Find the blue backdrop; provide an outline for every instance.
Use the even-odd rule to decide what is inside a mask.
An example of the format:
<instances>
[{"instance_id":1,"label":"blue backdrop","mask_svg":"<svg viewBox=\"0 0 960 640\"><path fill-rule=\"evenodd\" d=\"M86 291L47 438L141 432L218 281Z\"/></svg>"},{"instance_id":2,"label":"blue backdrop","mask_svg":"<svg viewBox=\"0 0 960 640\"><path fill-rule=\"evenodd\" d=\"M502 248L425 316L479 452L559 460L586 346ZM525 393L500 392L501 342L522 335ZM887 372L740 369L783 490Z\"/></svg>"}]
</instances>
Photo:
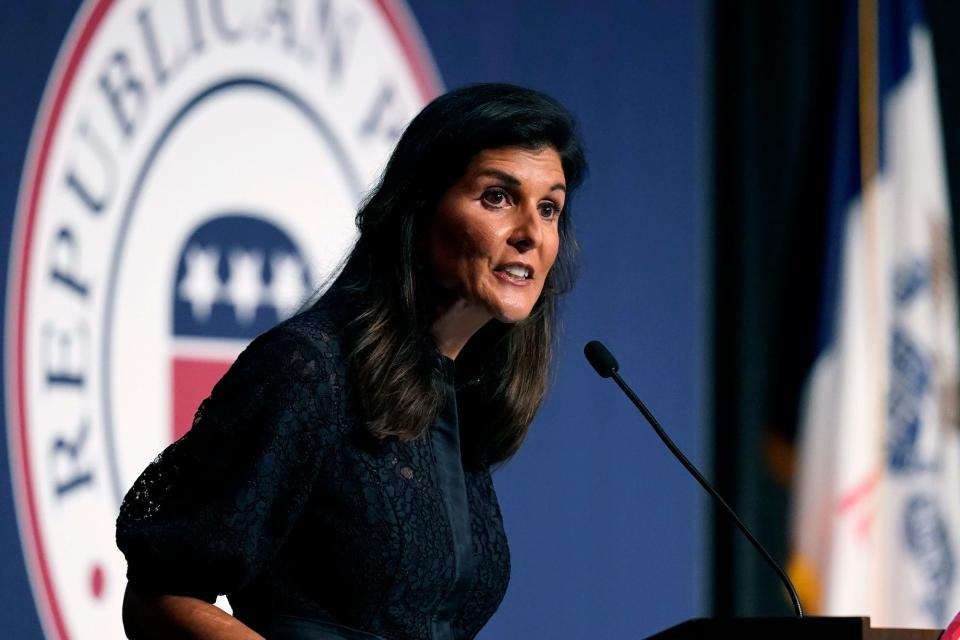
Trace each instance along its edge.
<instances>
[{"instance_id":1,"label":"blue backdrop","mask_svg":"<svg viewBox=\"0 0 960 640\"><path fill-rule=\"evenodd\" d=\"M598 379L582 358L581 347L588 339L602 338L618 356L623 373L693 459L703 460L706 386L705 273L708 262L703 197L704 118L706 11L700 2L611 0L592 10L577 0L452 2L408 0L447 87L478 81L509 81L543 90L558 98L578 115L589 150L591 173L576 205L576 226L583 251L581 278L567 305L557 382L522 451L496 478L513 555L513 577L505 601L481 638L622 638L643 636L707 611L705 522L698 490L611 383ZM3 143L0 147L0 247L8 248L17 187L31 129L50 68L78 2L49 0L43 3L9 2L0 4L0 54L4 95L0 102ZM13 510L5 439L0 444L0 635L29 639L41 635L28 585ZM0 267L6 283L5 252Z\"/></svg>"}]
</instances>

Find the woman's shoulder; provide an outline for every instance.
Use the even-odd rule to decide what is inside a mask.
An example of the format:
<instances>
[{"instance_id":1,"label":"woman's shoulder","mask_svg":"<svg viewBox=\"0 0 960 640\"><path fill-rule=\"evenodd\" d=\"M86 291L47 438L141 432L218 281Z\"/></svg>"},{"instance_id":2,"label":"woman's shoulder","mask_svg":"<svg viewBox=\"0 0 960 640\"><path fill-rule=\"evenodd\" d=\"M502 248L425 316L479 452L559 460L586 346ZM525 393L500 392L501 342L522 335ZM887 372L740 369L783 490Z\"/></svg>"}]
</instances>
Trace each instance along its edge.
<instances>
[{"instance_id":1,"label":"woman's shoulder","mask_svg":"<svg viewBox=\"0 0 960 640\"><path fill-rule=\"evenodd\" d=\"M347 382L348 378L343 341L344 313L333 306L336 302L325 295L315 304L259 335L246 347L212 391L209 400L213 403L230 398L230 404L255 402L259 401L273 403L315 414L320 422L336 425L337 432L347 429L353 422Z\"/></svg>"},{"instance_id":2,"label":"woman's shoulder","mask_svg":"<svg viewBox=\"0 0 960 640\"><path fill-rule=\"evenodd\" d=\"M313 362L319 359L326 369L340 369L344 360L343 337L346 321L337 296L330 294L326 294L310 306L270 329L253 340L246 350L244 355L281 359L277 364L284 365L284 359L306 362Z\"/></svg>"}]
</instances>

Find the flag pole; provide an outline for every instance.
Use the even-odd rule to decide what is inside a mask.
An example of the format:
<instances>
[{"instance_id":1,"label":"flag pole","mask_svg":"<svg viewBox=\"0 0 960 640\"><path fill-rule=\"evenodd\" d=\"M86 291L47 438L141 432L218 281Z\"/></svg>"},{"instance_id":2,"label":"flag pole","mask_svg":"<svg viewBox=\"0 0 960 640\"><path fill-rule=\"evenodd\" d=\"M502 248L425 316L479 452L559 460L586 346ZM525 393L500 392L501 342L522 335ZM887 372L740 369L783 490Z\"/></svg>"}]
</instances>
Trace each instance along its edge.
<instances>
[{"instance_id":1,"label":"flag pole","mask_svg":"<svg viewBox=\"0 0 960 640\"><path fill-rule=\"evenodd\" d=\"M859 145L864 243L865 297L867 350L866 355L869 361L864 373L867 377L869 412L873 442L863 444L873 449L873 462L876 466L871 473L875 510L883 506L875 495L883 491L885 432L885 414L886 382L884 361L886 353L882 322L885 317L881 295L884 275L882 267L879 210L879 146L880 124L879 120L878 37L878 8L876 0L858 0L858 79ZM880 576L875 575L870 581L873 593L871 600L876 603ZM874 537L880 533L874 527L868 545L874 549ZM873 519L875 525L883 521L875 513Z\"/></svg>"}]
</instances>

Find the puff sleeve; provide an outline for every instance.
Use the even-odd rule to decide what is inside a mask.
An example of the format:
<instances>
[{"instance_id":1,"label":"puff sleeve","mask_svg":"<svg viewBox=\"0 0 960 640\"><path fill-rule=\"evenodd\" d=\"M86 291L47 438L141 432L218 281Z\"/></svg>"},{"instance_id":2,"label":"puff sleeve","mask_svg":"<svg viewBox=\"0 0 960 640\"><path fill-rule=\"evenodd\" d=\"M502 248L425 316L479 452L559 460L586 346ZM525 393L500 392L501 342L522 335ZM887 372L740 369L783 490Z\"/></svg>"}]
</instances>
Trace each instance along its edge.
<instances>
[{"instance_id":1,"label":"puff sleeve","mask_svg":"<svg viewBox=\"0 0 960 640\"><path fill-rule=\"evenodd\" d=\"M117 522L117 543L128 562L128 579L132 587L140 592L187 595L213 602L219 594L233 593L252 581L284 541L305 504L320 473L324 448L332 445L334 406L338 400L331 370L334 361L318 342L281 327L259 337L244 351L198 409L190 432L171 445L140 475L124 499Z\"/></svg>"}]
</instances>

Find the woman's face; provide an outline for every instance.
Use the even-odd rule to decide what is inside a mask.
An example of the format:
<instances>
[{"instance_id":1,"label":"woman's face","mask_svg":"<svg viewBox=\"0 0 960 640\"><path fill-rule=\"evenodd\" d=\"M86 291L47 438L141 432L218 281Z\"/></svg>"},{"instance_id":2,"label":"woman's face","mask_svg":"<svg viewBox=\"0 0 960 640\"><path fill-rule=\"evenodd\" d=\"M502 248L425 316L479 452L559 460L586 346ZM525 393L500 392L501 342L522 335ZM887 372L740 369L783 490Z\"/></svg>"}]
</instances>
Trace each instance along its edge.
<instances>
[{"instance_id":1,"label":"woman's face","mask_svg":"<svg viewBox=\"0 0 960 640\"><path fill-rule=\"evenodd\" d=\"M557 257L559 242L558 224L565 198L565 178L559 154L550 146L535 150L518 147L486 149L473 158L464 174L441 198L427 233L426 249L431 270L439 285L457 299L485 310L491 318L512 324L527 317L541 294L545 280Z\"/></svg>"}]
</instances>

